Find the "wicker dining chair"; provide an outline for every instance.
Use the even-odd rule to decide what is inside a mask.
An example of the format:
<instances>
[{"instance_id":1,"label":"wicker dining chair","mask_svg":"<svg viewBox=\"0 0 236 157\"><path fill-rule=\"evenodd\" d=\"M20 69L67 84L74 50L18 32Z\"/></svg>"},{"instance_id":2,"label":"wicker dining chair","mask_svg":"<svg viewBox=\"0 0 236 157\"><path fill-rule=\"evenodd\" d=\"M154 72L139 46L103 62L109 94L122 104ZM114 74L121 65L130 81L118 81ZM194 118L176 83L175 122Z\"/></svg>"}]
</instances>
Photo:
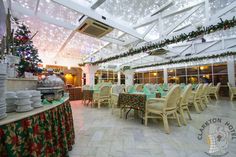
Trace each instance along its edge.
<instances>
[{"instance_id":1,"label":"wicker dining chair","mask_svg":"<svg viewBox=\"0 0 236 157\"><path fill-rule=\"evenodd\" d=\"M236 95L236 87L231 87L233 86L229 83L227 83L229 88L230 101L231 99L231 102Z\"/></svg>"},{"instance_id":2,"label":"wicker dining chair","mask_svg":"<svg viewBox=\"0 0 236 157\"><path fill-rule=\"evenodd\" d=\"M145 119L145 125L147 125L148 121L148 119L153 118L162 118L164 125L164 126L166 133L170 133L170 131L168 121L168 116L172 115L174 117L171 117L177 119L178 125L181 126L177 112L177 105L180 99L180 93L181 93L179 85L175 85L168 93L165 98L154 98L148 99L146 105L144 121Z\"/></svg>"},{"instance_id":3,"label":"wicker dining chair","mask_svg":"<svg viewBox=\"0 0 236 157\"><path fill-rule=\"evenodd\" d=\"M217 99L215 100L219 100L219 92L221 84L220 81L219 84L218 82L216 86L212 86L209 91L209 95L212 96L213 96Z\"/></svg>"},{"instance_id":4,"label":"wicker dining chair","mask_svg":"<svg viewBox=\"0 0 236 157\"><path fill-rule=\"evenodd\" d=\"M190 97L189 104L193 104L197 113L200 113L201 111L202 105L201 94L203 86L203 84L199 84L195 92L194 90L192 93L192 96Z\"/></svg>"},{"instance_id":5,"label":"wicker dining chair","mask_svg":"<svg viewBox=\"0 0 236 157\"><path fill-rule=\"evenodd\" d=\"M184 112L186 112L190 120L192 120L188 106L189 100L192 94L192 85L190 84L186 86L181 96L180 101L178 104L178 112L179 112L184 125L187 125L186 118L185 120Z\"/></svg>"},{"instance_id":6,"label":"wicker dining chair","mask_svg":"<svg viewBox=\"0 0 236 157\"><path fill-rule=\"evenodd\" d=\"M106 102L109 106L111 103L111 86L102 86L101 88L100 86L99 92L95 92L93 98L94 96L94 103L98 102L96 103L98 103L98 108L100 108L102 102Z\"/></svg>"}]
</instances>

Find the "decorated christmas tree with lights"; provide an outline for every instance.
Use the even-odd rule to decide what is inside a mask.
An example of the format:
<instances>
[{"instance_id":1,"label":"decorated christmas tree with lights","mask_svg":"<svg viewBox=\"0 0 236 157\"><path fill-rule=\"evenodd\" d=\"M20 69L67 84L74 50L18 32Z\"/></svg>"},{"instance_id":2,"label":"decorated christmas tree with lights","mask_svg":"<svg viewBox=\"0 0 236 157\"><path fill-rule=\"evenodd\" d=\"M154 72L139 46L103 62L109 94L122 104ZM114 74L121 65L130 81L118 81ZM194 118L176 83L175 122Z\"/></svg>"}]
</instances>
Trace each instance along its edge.
<instances>
[{"instance_id":1,"label":"decorated christmas tree with lights","mask_svg":"<svg viewBox=\"0 0 236 157\"><path fill-rule=\"evenodd\" d=\"M34 74L40 72L40 69L38 68L38 64L42 62L39 58L37 49L33 44L31 33L29 29L26 25L22 23L20 25L18 22L18 27L14 35L14 43L15 55L20 57L20 62L18 66L18 75L19 77L23 77L25 72L29 72Z\"/></svg>"}]
</instances>

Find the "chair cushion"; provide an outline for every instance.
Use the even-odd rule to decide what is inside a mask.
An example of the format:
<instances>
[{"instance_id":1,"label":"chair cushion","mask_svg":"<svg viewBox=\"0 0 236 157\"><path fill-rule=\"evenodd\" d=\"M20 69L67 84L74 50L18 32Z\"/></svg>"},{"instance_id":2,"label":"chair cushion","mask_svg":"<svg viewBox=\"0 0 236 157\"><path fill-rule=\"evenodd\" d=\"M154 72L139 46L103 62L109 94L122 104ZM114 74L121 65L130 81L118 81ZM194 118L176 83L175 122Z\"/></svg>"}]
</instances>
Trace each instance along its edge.
<instances>
[{"instance_id":1,"label":"chair cushion","mask_svg":"<svg viewBox=\"0 0 236 157\"><path fill-rule=\"evenodd\" d=\"M157 103L153 103L147 104L147 108L150 109L161 110L165 107L164 106L163 102L155 102Z\"/></svg>"}]
</instances>

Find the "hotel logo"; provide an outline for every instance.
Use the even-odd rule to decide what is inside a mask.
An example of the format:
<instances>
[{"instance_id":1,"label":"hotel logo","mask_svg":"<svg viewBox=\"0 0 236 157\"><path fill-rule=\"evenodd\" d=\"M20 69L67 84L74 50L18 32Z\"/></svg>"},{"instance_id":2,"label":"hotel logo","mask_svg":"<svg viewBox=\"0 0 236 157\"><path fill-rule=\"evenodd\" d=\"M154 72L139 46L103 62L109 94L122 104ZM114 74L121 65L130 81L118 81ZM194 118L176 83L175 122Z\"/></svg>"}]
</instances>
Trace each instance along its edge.
<instances>
[{"instance_id":1,"label":"hotel logo","mask_svg":"<svg viewBox=\"0 0 236 157\"><path fill-rule=\"evenodd\" d=\"M208 151L204 152L208 155L214 157L221 157L226 155L229 153L228 149L230 142L236 139L236 132L232 124L228 121L224 121L220 118L213 118L206 121L202 125L200 129L199 128L200 133L198 135L198 140L201 140L208 144Z\"/></svg>"}]
</instances>

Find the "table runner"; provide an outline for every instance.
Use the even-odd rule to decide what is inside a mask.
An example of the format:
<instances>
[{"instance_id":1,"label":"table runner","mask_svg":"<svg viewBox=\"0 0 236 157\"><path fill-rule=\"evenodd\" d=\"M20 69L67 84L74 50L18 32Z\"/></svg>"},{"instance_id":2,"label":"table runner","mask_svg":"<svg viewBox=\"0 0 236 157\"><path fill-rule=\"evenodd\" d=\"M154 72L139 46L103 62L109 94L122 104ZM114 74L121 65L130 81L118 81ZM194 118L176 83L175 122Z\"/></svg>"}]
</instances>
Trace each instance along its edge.
<instances>
[{"instance_id":1,"label":"table runner","mask_svg":"<svg viewBox=\"0 0 236 157\"><path fill-rule=\"evenodd\" d=\"M74 130L73 120L71 107L69 101L67 101L54 108L35 115L29 117L24 119L0 126L0 153L1 157L63 157L67 156L68 151L72 149L74 142L75 137Z\"/></svg>"}]
</instances>

